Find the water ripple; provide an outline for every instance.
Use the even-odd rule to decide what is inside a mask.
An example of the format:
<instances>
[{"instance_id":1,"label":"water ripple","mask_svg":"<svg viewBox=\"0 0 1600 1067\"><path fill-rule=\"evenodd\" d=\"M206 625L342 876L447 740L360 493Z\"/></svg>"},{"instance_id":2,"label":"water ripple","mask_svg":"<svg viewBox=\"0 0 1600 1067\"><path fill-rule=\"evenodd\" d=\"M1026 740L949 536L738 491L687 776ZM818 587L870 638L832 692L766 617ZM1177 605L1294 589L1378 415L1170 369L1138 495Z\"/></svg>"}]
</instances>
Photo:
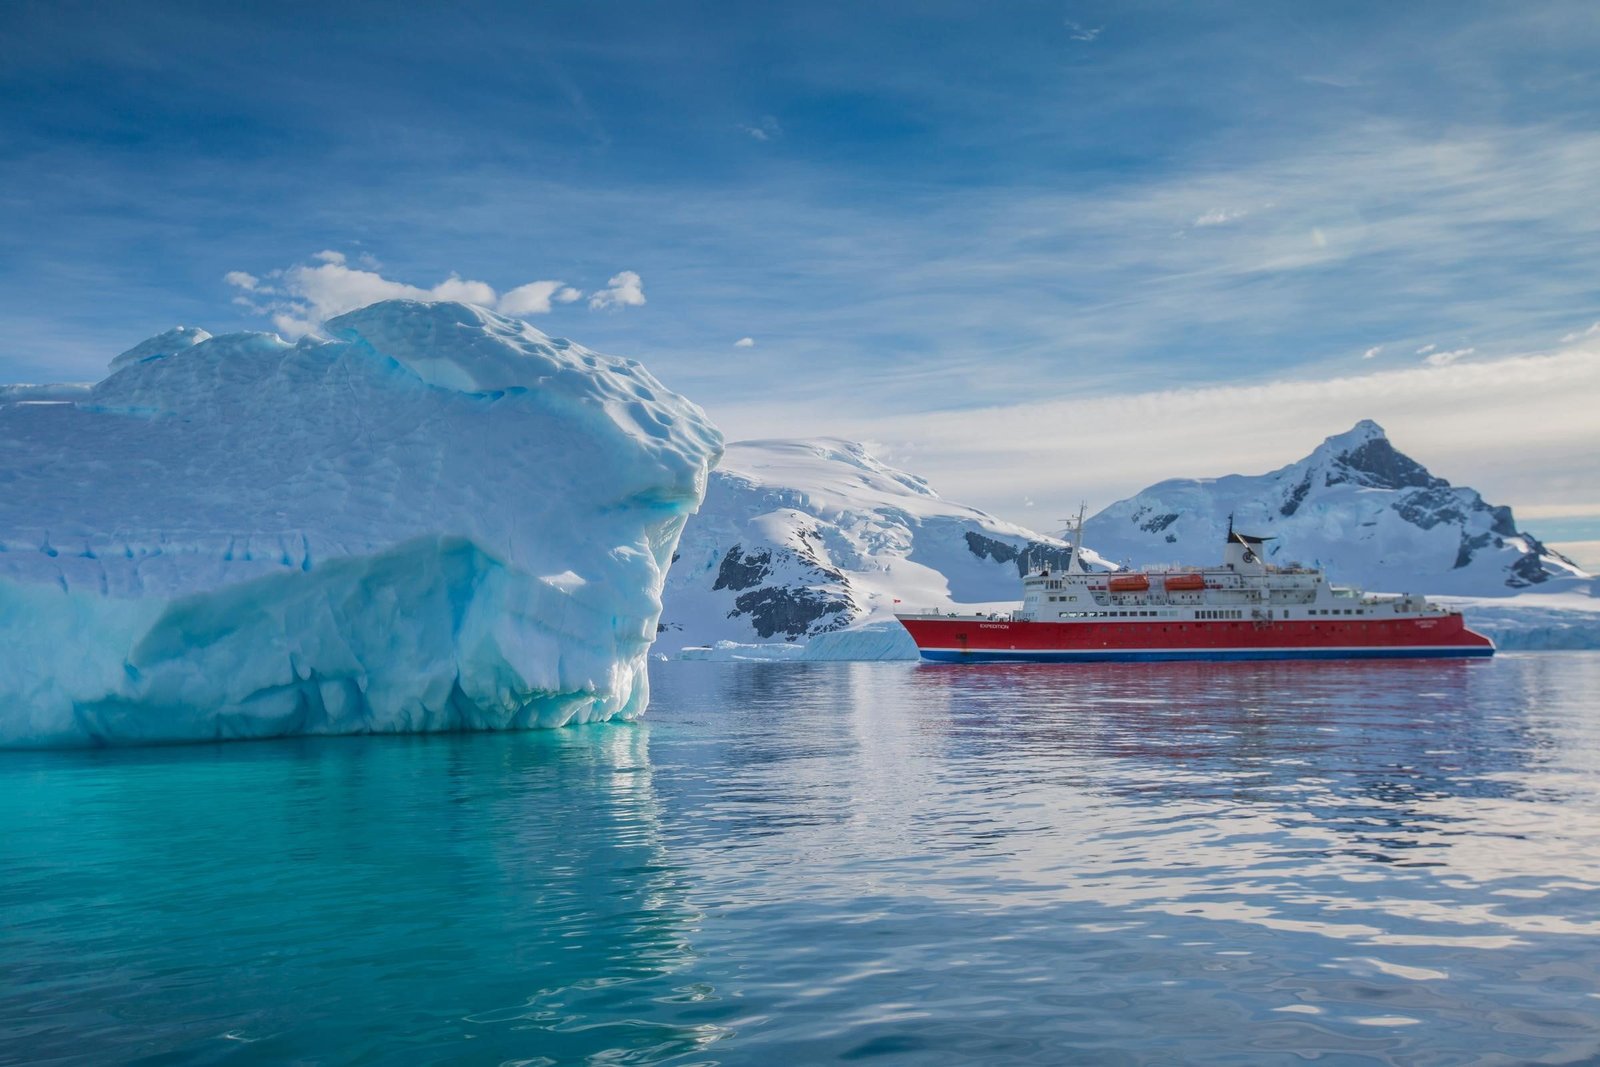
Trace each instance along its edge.
<instances>
[{"instance_id":1,"label":"water ripple","mask_svg":"<svg viewBox=\"0 0 1600 1067\"><path fill-rule=\"evenodd\" d=\"M531 735L317 740L139 752L0 754L0 1063L215 1062L753 1063L882 1060L898 1063L1572 1063L1600 1058L1600 716L1600 655L1504 656L1488 663L995 666L659 664L647 722Z\"/></svg>"}]
</instances>

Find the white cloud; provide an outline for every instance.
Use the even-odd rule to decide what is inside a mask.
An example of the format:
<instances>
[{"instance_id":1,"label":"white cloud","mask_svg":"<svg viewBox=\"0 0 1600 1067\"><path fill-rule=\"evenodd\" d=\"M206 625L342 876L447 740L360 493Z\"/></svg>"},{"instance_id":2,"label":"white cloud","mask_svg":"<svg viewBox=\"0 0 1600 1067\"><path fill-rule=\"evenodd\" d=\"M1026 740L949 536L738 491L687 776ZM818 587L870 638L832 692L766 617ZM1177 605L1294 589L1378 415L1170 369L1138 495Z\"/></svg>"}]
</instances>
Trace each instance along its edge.
<instances>
[{"instance_id":1,"label":"white cloud","mask_svg":"<svg viewBox=\"0 0 1600 1067\"><path fill-rule=\"evenodd\" d=\"M762 142L768 142L782 135L782 129L775 117L767 114L761 118L757 125L739 124L738 128L753 139Z\"/></svg>"},{"instance_id":2,"label":"white cloud","mask_svg":"<svg viewBox=\"0 0 1600 1067\"><path fill-rule=\"evenodd\" d=\"M1475 353L1475 348L1468 347L1449 351L1435 352L1427 356L1424 361L1428 366L1437 367L1447 366L1466 356Z\"/></svg>"},{"instance_id":3,"label":"white cloud","mask_svg":"<svg viewBox=\"0 0 1600 1067\"><path fill-rule=\"evenodd\" d=\"M1301 457L1328 435L1346 430L1361 418L1374 418L1387 429L1396 447L1458 484L1472 485L1492 501L1535 515L1526 505L1549 504L1554 514L1575 514L1600 504L1592 457L1600 453L1600 360L1592 347L1561 352L1376 371L1327 379L1287 380L1065 398L948 412L889 414L771 403L716 407L713 414L730 438L872 434L888 444L880 455L928 479L944 497L1005 514L1024 496L1048 502L1087 499L1095 510L1162 479L1262 472ZM1094 463L1063 466L1060 456L1093 453Z\"/></svg>"},{"instance_id":4,"label":"white cloud","mask_svg":"<svg viewBox=\"0 0 1600 1067\"><path fill-rule=\"evenodd\" d=\"M1212 209L1194 219L1193 226L1202 227L1222 225L1243 217L1249 213L1244 210L1237 210L1231 211L1220 209Z\"/></svg>"},{"instance_id":5,"label":"white cloud","mask_svg":"<svg viewBox=\"0 0 1600 1067\"><path fill-rule=\"evenodd\" d=\"M611 307L642 306L647 302L642 290L642 280L636 272L624 270L609 279L607 288L599 290L592 294L589 303L591 308L596 309Z\"/></svg>"},{"instance_id":6,"label":"white cloud","mask_svg":"<svg viewBox=\"0 0 1600 1067\"><path fill-rule=\"evenodd\" d=\"M746 336L741 338L734 343L734 347L739 348L750 348L755 346L754 338Z\"/></svg>"},{"instance_id":7,"label":"white cloud","mask_svg":"<svg viewBox=\"0 0 1600 1067\"><path fill-rule=\"evenodd\" d=\"M1525 505L1518 507L1517 512L1518 518L1563 519L1600 519L1600 501L1589 504L1570 504L1566 503Z\"/></svg>"},{"instance_id":8,"label":"white cloud","mask_svg":"<svg viewBox=\"0 0 1600 1067\"><path fill-rule=\"evenodd\" d=\"M1561 338L1561 343L1566 344L1592 337L1600 336L1600 322L1596 322L1584 330L1572 332L1565 335Z\"/></svg>"},{"instance_id":9,"label":"white cloud","mask_svg":"<svg viewBox=\"0 0 1600 1067\"><path fill-rule=\"evenodd\" d=\"M271 321L276 331L287 339L294 340L304 336L312 331L310 326L306 321L286 312L279 312L271 314Z\"/></svg>"},{"instance_id":10,"label":"white cloud","mask_svg":"<svg viewBox=\"0 0 1600 1067\"><path fill-rule=\"evenodd\" d=\"M1069 38L1076 41L1089 42L1094 41L1102 33L1103 27L1086 27L1071 20L1064 23L1069 32Z\"/></svg>"},{"instance_id":11,"label":"white cloud","mask_svg":"<svg viewBox=\"0 0 1600 1067\"><path fill-rule=\"evenodd\" d=\"M496 304L496 309L506 314L515 315L546 314L552 310L552 301L567 303L581 294L559 281L549 280L532 282L508 291L501 296ZM570 293L575 295L569 297L563 296Z\"/></svg>"},{"instance_id":12,"label":"white cloud","mask_svg":"<svg viewBox=\"0 0 1600 1067\"><path fill-rule=\"evenodd\" d=\"M493 307L496 303L496 291L486 283L480 281L464 280L454 275L429 291L429 296L434 300L455 301Z\"/></svg>"},{"instance_id":13,"label":"white cloud","mask_svg":"<svg viewBox=\"0 0 1600 1067\"><path fill-rule=\"evenodd\" d=\"M1415 354L1420 355L1425 355L1433 351L1437 348L1436 344L1431 343L1422 346L1416 349Z\"/></svg>"},{"instance_id":14,"label":"white cloud","mask_svg":"<svg viewBox=\"0 0 1600 1067\"><path fill-rule=\"evenodd\" d=\"M1369 360L1380 354L1384 345L1376 345L1366 349L1363 353L1362 358Z\"/></svg>"},{"instance_id":15,"label":"white cloud","mask_svg":"<svg viewBox=\"0 0 1600 1067\"><path fill-rule=\"evenodd\" d=\"M317 333L327 319L381 300L456 301L487 307L516 317L551 312L553 303L569 304L581 299L583 293L559 280L533 281L499 294L489 283L453 275L429 289L385 278L375 270L350 267L344 254L327 249L312 256L313 263L303 263L269 274L275 285L264 285L261 279L245 271L229 271L224 282L253 296L236 296L233 302L270 318L279 333L292 339ZM612 279L606 303L594 306L641 304L645 302L637 273L623 272ZM363 255L363 262L376 262Z\"/></svg>"}]
</instances>

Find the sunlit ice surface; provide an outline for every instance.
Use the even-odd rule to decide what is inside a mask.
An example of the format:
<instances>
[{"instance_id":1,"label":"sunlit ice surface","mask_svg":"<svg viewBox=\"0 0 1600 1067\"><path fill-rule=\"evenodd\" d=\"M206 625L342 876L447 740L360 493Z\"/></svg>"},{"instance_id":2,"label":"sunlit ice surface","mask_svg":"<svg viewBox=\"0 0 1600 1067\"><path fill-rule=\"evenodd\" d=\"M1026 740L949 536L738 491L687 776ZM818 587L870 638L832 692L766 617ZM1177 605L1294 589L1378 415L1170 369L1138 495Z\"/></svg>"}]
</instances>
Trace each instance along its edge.
<instances>
[{"instance_id":1,"label":"sunlit ice surface","mask_svg":"<svg viewBox=\"0 0 1600 1067\"><path fill-rule=\"evenodd\" d=\"M105 752L0 754L0 1062L479 1062L780 1063L872 1058L894 1063L1351 1063L1584 1062L1600 1055L1600 654L1505 655L1488 662L950 666L914 664L655 663L645 720L529 734L327 739Z\"/></svg>"}]
</instances>

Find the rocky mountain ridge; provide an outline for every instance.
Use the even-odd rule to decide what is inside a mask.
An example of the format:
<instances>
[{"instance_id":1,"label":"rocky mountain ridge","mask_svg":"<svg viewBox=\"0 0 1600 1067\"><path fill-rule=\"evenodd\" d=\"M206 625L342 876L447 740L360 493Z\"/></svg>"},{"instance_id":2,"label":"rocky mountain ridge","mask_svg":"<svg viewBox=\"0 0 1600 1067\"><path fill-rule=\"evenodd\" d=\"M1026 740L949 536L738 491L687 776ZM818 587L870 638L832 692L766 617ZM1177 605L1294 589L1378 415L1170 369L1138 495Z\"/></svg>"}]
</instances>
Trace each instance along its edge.
<instances>
[{"instance_id":1,"label":"rocky mountain ridge","mask_svg":"<svg viewBox=\"0 0 1600 1067\"><path fill-rule=\"evenodd\" d=\"M1306 458L1262 475L1163 481L1110 506L1088 520L1084 537L1107 557L1136 566L1174 562L1209 563L1220 551L1230 517L1238 530L1270 537L1268 559L1279 564L1296 560L1328 570L1331 580L1378 590L1503 597L1525 591L1569 589L1589 578L1576 564L1517 527L1511 508L1487 503L1475 489L1454 486L1393 446L1378 423L1365 419L1345 433L1329 437Z\"/></svg>"}]
</instances>

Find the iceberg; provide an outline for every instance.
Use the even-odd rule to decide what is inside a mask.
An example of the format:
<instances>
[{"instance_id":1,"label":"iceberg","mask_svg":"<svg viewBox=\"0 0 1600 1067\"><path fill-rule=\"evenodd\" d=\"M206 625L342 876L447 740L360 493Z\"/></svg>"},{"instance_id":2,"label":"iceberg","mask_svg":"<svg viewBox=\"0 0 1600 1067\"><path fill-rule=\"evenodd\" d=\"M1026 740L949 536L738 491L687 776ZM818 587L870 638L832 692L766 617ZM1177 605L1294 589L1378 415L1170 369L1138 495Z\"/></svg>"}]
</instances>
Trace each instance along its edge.
<instances>
[{"instance_id":1,"label":"iceberg","mask_svg":"<svg viewBox=\"0 0 1600 1067\"><path fill-rule=\"evenodd\" d=\"M388 301L330 320L327 338L288 343L271 334L209 335L189 327L171 331L119 356L107 378L91 386L0 390L0 746L60 746L380 732L524 728L637 716L649 699L645 661L656 632L665 575L686 520L699 506L723 442L697 406L665 388L638 362L603 355L468 304Z\"/></svg>"}]
</instances>

